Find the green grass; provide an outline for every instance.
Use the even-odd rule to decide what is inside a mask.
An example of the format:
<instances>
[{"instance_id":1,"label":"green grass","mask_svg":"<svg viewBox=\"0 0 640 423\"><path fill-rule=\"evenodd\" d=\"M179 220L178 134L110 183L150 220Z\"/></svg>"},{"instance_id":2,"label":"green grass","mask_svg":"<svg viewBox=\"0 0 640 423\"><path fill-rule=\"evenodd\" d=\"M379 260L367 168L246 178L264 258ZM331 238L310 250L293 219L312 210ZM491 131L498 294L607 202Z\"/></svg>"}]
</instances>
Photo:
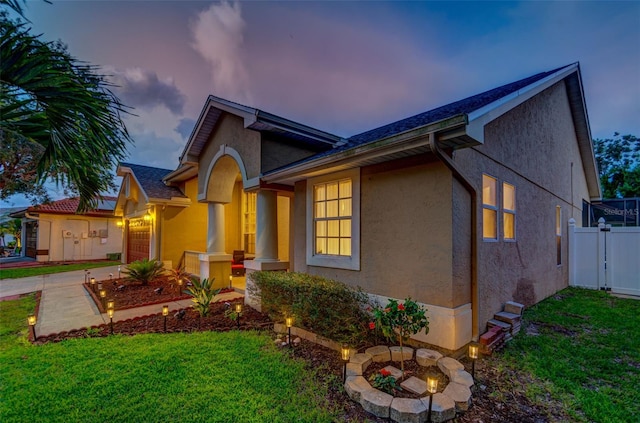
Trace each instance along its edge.
<instances>
[{"instance_id":1,"label":"green grass","mask_svg":"<svg viewBox=\"0 0 640 423\"><path fill-rule=\"evenodd\" d=\"M33 298L2 302L2 326L0 358L0 419L3 423L32 421L53 422L102 422L106 421L173 422L331 422L336 418L328 410L325 388L316 384L313 375L298 361L293 360L276 348L266 334L250 332L200 333L159 335L120 336L68 340L60 343L35 346L26 343L25 317L33 308Z\"/></svg>"},{"instance_id":2,"label":"green grass","mask_svg":"<svg viewBox=\"0 0 640 423\"><path fill-rule=\"evenodd\" d=\"M87 269L112 266L120 264L120 261L101 261L99 262L89 262L50 266L42 266L19 268L14 268L0 269L0 279L8 279L28 277L35 276Z\"/></svg>"},{"instance_id":3,"label":"green grass","mask_svg":"<svg viewBox=\"0 0 640 423\"><path fill-rule=\"evenodd\" d=\"M527 326L536 329L540 334L536 336L521 333L507 347L502 355L505 364L529 373L542 383L538 386L527 387L526 394L535 403L544 402L548 395L561 401L568 414L580 421L609 422L638 422L640 417L640 329L638 317L640 313L640 300L616 298L604 292L568 288L525 311L523 333Z\"/></svg>"}]
</instances>

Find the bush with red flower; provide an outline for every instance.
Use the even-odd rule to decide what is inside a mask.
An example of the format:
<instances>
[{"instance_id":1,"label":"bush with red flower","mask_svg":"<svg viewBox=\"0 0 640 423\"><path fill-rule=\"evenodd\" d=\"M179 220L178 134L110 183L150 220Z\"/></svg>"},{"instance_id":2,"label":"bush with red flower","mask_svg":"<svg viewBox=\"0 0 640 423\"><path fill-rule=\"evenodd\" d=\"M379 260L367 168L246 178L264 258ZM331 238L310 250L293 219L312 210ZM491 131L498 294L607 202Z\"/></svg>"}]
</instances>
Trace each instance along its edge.
<instances>
[{"instance_id":1,"label":"bush with red flower","mask_svg":"<svg viewBox=\"0 0 640 423\"><path fill-rule=\"evenodd\" d=\"M407 340L410 335L414 335L424 329L426 334L429 330L426 314L427 310L411 299L407 297L402 304L391 298L388 303L384 308L376 307L373 311L374 322L370 322L370 329L379 328L384 336L391 341L397 339L400 345L402 355L403 341ZM404 376L404 361L401 357L401 367Z\"/></svg>"},{"instance_id":2,"label":"bush with red flower","mask_svg":"<svg viewBox=\"0 0 640 423\"><path fill-rule=\"evenodd\" d=\"M395 391L401 391L402 389L396 384L396 380L389 371L383 368L369 377L371 384L374 388L379 389L389 394L393 395Z\"/></svg>"}]
</instances>

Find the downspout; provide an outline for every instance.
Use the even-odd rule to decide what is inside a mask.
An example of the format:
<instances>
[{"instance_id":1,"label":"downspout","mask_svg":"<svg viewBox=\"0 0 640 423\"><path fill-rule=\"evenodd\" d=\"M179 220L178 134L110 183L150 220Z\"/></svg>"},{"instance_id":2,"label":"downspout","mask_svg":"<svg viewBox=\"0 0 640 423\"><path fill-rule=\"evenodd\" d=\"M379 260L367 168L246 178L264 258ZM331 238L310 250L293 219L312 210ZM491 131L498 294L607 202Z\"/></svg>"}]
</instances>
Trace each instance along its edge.
<instances>
[{"instance_id":1,"label":"downspout","mask_svg":"<svg viewBox=\"0 0 640 423\"><path fill-rule=\"evenodd\" d=\"M471 201L471 267L470 271L471 283L472 330L472 340L476 341L479 337L479 321L478 298L477 269L478 258L477 237L477 193L475 188L471 183L456 167L451 158L440 149L437 144L435 133L431 132L429 135L429 143L431 150L439 160L443 162L452 173L455 179L460 182L470 195Z\"/></svg>"},{"instance_id":2,"label":"downspout","mask_svg":"<svg viewBox=\"0 0 640 423\"><path fill-rule=\"evenodd\" d=\"M46 261L51 261L51 253L52 225L52 221L31 215L27 212L25 212L25 217L38 221L44 221L49 223L49 235L48 252L48 256L47 254L48 260ZM21 253L23 257L26 250L24 247ZM26 231L22 231L25 233L25 237L26 235ZM63 244L63 249L64 247L64 242ZM37 258L37 253L36 256Z\"/></svg>"}]
</instances>

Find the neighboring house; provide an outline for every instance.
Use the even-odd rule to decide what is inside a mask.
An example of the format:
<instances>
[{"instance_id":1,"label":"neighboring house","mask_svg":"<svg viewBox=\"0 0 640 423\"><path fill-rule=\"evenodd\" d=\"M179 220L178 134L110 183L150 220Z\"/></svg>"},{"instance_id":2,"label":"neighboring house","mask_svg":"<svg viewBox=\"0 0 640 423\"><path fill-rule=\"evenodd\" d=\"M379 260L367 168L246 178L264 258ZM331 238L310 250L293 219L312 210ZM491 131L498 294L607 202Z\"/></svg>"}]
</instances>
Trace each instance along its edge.
<instances>
[{"instance_id":1,"label":"neighboring house","mask_svg":"<svg viewBox=\"0 0 640 423\"><path fill-rule=\"evenodd\" d=\"M581 221L583 205L601 196L578 63L521 80L349 138L341 138L265 112L211 96L207 100L175 171L156 176L168 187L176 187L198 210L194 217L181 219L171 238L173 261L182 250L199 249L200 276L229 277L232 249L254 249L254 259L244 263L248 273L255 270L292 270L329 277L360 288L379 300L413 298L427 307L431 331L415 338L451 350L459 349L485 331L486 323L509 299L531 305L568 286L567 221L571 218ZM159 210L149 196L134 210ZM200 243L182 243L181 230L189 242L197 233ZM155 224L157 229L172 224L165 217Z\"/></svg>"},{"instance_id":2,"label":"neighboring house","mask_svg":"<svg viewBox=\"0 0 640 423\"><path fill-rule=\"evenodd\" d=\"M81 213L76 212L79 202L78 198L71 198L55 201L51 203L34 206L12 213L12 217L21 218L23 226L22 234L23 256L34 258L38 261L68 261L106 259L108 254L116 254L122 251L122 235L121 218L114 216L115 197L104 197L98 204L96 209Z\"/></svg>"}]
</instances>

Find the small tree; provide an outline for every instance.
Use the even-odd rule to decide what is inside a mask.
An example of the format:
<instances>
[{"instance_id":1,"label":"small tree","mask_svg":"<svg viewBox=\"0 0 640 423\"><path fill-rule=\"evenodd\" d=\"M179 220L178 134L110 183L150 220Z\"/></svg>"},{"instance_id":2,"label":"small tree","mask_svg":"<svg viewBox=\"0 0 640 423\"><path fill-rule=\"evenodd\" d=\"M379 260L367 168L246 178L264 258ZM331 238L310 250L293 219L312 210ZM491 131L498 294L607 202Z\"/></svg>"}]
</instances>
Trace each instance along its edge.
<instances>
[{"instance_id":1,"label":"small tree","mask_svg":"<svg viewBox=\"0 0 640 423\"><path fill-rule=\"evenodd\" d=\"M384 309L377 307L373 310L373 314L375 322L372 327L378 326L385 337L391 340L397 337L400 345L401 361L401 369L404 377L403 341L407 340L409 336L417 333L424 328L426 333L428 333L428 320L425 314L427 310L419 305L410 298L406 298L402 304L395 300L390 298L388 303Z\"/></svg>"},{"instance_id":2,"label":"small tree","mask_svg":"<svg viewBox=\"0 0 640 423\"><path fill-rule=\"evenodd\" d=\"M126 280L129 281L135 281L139 282L143 285L147 285L151 281L161 276L164 272L163 264L155 259L149 260L145 258L145 259L132 262L128 265L127 269L122 272L127 275Z\"/></svg>"},{"instance_id":3,"label":"small tree","mask_svg":"<svg viewBox=\"0 0 640 423\"><path fill-rule=\"evenodd\" d=\"M200 317L206 317L209 313L210 309L210 305L214 298L222 289L214 289L213 287L214 277L210 280L206 278L200 281L196 278L192 278L191 281L192 285L185 291L188 295L192 296L193 308L198 312Z\"/></svg>"}]
</instances>

